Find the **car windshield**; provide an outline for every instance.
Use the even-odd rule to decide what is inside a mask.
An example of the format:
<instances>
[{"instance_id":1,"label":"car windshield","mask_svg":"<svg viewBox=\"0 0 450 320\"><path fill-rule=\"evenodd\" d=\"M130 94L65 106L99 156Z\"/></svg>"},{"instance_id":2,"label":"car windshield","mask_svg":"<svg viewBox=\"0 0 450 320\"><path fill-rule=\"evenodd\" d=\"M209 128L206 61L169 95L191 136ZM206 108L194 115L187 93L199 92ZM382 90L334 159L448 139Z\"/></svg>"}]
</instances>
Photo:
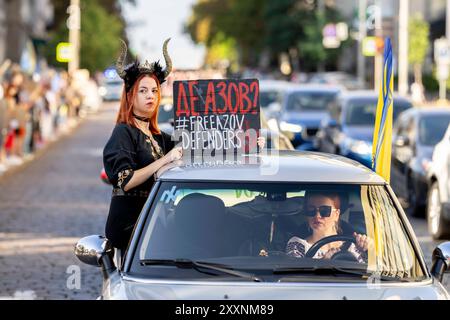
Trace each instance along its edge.
<instances>
[{"instance_id":1,"label":"car windshield","mask_svg":"<svg viewBox=\"0 0 450 320\"><path fill-rule=\"evenodd\" d=\"M105 82L105 85L108 86L121 86L123 85L123 81L121 80L113 80Z\"/></svg>"},{"instance_id":2,"label":"car windshield","mask_svg":"<svg viewBox=\"0 0 450 320\"><path fill-rule=\"evenodd\" d=\"M314 92L305 91L297 92L290 94L286 109L289 111L325 111L328 107L331 102L336 98L338 92L325 91L321 92L321 91Z\"/></svg>"},{"instance_id":3,"label":"car windshield","mask_svg":"<svg viewBox=\"0 0 450 320\"><path fill-rule=\"evenodd\" d=\"M173 106L172 104L164 104L159 108L158 117L158 122L161 123L167 123L174 119L174 115Z\"/></svg>"},{"instance_id":4,"label":"car windshield","mask_svg":"<svg viewBox=\"0 0 450 320\"><path fill-rule=\"evenodd\" d=\"M273 90L269 90L271 91L261 91L260 94L260 104L262 108L266 108L271 104L278 101L279 97L281 93L279 91Z\"/></svg>"},{"instance_id":5,"label":"car windshield","mask_svg":"<svg viewBox=\"0 0 450 320\"><path fill-rule=\"evenodd\" d=\"M333 185L273 183L262 184L228 183L188 183L162 182L151 207L134 258L135 272L158 277L168 277L174 265L194 266L199 261L204 268L208 264L259 276L267 274L285 277L284 273L303 277L318 268L330 270L357 270L361 280L376 274L397 279L416 279L424 275L392 199L384 186L372 185ZM311 210L309 200L316 193L338 196L340 211L339 222L332 225L345 240L354 239L354 233L365 235L371 239L371 246L366 250L357 248L351 241L349 251L339 257L319 259L329 246L340 242L325 242L314 256L308 257L309 250L302 255L296 254L292 244L310 246L314 218L308 218L307 213ZM201 276L194 270L183 270L176 273L176 277L195 278ZM317 211L326 216L325 208L317 206ZM313 275L316 280L319 275Z\"/></svg>"},{"instance_id":6,"label":"car windshield","mask_svg":"<svg viewBox=\"0 0 450 320\"><path fill-rule=\"evenodd\" d=\"M373 126L375 122L375 118L378 99L376 98L353 100L349 102L347 111L346 112L345 123L348 125L354 125ZM402 112L412 107L411 103L404 101L394 101L393 120L397 119L398 115Z\"/></svg>"},{"instance_id":7,"label":"car windshield","mask_svg":"<svg viewBox=\"0 0 450 320\"><path fill-rule=\"evenodd\" d=\"M450 121L450 114L438 114L434 115L428 115L420 119L419 124L419 140L420 144L428 146L433 146L441 141L449 125Z\"/></svg>"}]
</instances>

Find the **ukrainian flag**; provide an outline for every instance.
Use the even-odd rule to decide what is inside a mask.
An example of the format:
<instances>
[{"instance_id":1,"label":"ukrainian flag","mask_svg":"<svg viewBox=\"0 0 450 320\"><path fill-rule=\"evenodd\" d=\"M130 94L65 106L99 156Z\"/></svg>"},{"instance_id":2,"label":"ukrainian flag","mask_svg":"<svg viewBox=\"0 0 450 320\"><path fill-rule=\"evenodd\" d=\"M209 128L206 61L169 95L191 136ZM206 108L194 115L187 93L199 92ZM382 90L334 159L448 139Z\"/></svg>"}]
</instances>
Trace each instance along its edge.
<instances>
[{"instance_id":1,"label":"ukrainian flag","mask_svg":"<svg viewBox=\"0 0 450 320\"><path fill-rule=\"evenodd\" d=\"M392 47L389 37L385 41L384 57L382 85L380 91L377 107L373 142L372 153L372 169L381 176L389 183L390 179L391 156L392 138L393 114L393 76L392 53Z\"/></svg>"}]
</instances>

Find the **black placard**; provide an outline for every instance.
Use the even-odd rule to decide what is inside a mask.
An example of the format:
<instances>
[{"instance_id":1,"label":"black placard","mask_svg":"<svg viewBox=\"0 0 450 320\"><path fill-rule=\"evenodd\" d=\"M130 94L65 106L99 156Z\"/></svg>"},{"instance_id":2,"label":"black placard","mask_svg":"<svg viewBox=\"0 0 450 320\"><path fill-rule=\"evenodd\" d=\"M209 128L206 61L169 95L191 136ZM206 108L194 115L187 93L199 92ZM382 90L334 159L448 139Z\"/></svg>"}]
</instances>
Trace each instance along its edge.
<instances>
[{"instance_id":1,"label":"black placard","mask_svg":"<svg viewBox=\"0 0 450 320\"><path fill-rule=\"evenodd\" d=\"M175 136L181 139L183 149L192 152L215 150L216 155L218 151L243 153L247 153L256 150L256 141L259 134L260 124L259 81L255 79L235 80L225 79L227 80L210 80L176 81L174 85L174 102Z\"/></svg>"}]
</instances>

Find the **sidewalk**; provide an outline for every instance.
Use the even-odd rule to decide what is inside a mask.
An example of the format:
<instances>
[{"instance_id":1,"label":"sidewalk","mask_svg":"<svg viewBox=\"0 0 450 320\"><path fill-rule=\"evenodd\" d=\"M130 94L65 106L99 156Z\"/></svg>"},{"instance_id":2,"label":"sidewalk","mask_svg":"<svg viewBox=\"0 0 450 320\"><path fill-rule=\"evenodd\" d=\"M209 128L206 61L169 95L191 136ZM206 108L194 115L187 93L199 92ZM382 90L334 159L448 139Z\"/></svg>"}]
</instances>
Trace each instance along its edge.
<instances>
[{"instance_id":1,"label":"sidewalk","mask_svg":"<svg viewBox=\"0 0 450 320\"><path fill-rule=\"evenodd\" d=\"M41 156L53 145L63 140L67 137L71 135L83 122L91 116L96 114L103 108L103 104L97 111L81 116L78 118L69 120L59 128L58 133L53 137L47 141L43 144L39 146L35 152L30 154L26 154L23 158L13 156L7 159L4 164L0 164L0 179L11 175L19 171L26 166L32 161L37 159Z\"/></svg>"}]
</instances>

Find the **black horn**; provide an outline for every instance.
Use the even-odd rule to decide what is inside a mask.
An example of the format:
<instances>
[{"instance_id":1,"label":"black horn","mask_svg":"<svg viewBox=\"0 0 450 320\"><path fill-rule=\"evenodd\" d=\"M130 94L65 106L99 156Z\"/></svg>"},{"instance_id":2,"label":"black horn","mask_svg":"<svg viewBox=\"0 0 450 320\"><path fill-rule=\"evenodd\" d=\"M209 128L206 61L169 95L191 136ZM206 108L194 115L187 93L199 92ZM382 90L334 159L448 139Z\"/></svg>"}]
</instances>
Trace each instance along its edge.
<instances>
[{"instance_id":1,"label":"black horn","mask_svg":"<svg viewBox=\"0 0 450 320\"><path fill-rule=\"evenodd\" d=\"M124 78L126 76L125 67L125 63L127 55L127 47L126 43L122 40L120 40L121 42L121 50L120 55L116 63L116 66L117 72L121 78Z\"/></svg>"},{"instance_id":2,"label":"black horn","mask_svg":"<svg viewBox=\"0 0 450 320\"><path fill-rule=\"evenodd\" d=\"M172 71L172 61L169 55L167 47L168 46L168 42L172 39L168 38L164 43L163 48L163 53L166 64L166 69L165 67L164 74L165 78L167 78Z\"/></svg>"}]
</instances>

